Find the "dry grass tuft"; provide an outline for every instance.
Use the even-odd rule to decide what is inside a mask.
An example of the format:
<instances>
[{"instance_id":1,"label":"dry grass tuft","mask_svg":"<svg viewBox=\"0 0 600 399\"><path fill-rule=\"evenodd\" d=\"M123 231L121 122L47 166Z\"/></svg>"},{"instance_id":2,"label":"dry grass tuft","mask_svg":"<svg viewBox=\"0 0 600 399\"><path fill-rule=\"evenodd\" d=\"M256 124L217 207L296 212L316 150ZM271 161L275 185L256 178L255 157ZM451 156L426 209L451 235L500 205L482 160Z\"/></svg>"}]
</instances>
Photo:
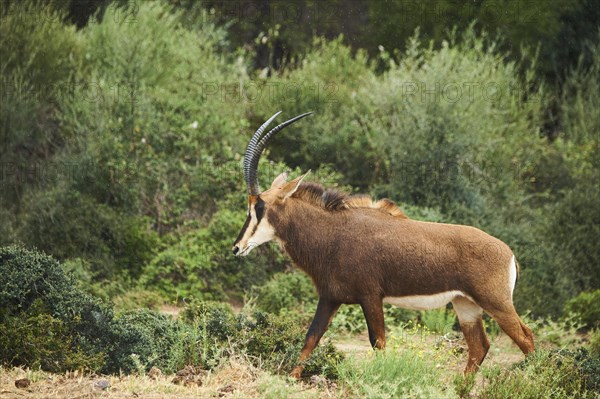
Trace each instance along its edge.
<instances>
[{"instance_id":1,"label":"dry grass tuft","mask_svg":"<svg viewBox=\"0 0 600 399\"><path fill-rule=\"evenodd\" d=\"M309 397L314 398L340 396L334 395L327 388L305 383L291 381L284 377L272 375L253 366L244 357L233 357L225 364L214 371L203 374L201 387L197 384L175 384L171 381L177 376L155 373L151 376L130 375L116 376L104 376L79 372L70 372L63 374L55 374L19 368L0 368L0 398L57 399L77 399L100 398L112 399L133 398L157 399L210 398L263 398L270 395L266 391L276 384L292 397ZM15 381L27 377L31 382L30 387L18 389L15 385ZM98 381L107 380L110 386L104 390L99 387Z\"/></svg>"}]
</instances>

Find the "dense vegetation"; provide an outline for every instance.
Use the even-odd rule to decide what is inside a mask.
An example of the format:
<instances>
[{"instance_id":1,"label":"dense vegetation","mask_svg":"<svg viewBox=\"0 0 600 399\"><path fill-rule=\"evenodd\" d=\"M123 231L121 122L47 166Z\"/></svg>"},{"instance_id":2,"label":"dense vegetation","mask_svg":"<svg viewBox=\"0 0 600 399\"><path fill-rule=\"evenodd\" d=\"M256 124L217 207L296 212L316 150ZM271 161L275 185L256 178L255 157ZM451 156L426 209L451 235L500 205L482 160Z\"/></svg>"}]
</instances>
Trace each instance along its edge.
<instances>
[{"instance_id":1,"label":"dense vegetation","mask_svg":"<svg viewBox=\"0 0 600 399\"><path fill-rule=\"evenodd\" d=\"M190 362L213 368L232 344L254 357L279 343L261 341L255 331L283 329L279 337L293 343L261 360L263 366L284 372L292 363L314 304L313 288L303 276L286 273L292 265L276 246L264 246L245 259L233 258L229 249L244 220L245 204L241 160L248 135L264 120L280 108L287 117L313 109L314 115L275 140L258 168L263 188L282 170L313 170L312 179L334 187L393 199L414 219L475 225L507 242L515 250L522 271L514 297L518 310L533 319L575 318L587 332L598 328L600 276L600 88L600 30L587 1L571 2L562 8L548 8L544 24L513 24L497 35L485 8L476 11L480 22L471 23L470 12L456 19L456 29L443 31L439 21L421 20L421 30L392 34L390 23L335 38L335 20L315 37L300 24L283 27L260 22L250 27L205 4L183 1L95 3L101 11L89 20L62 3L33 1L4 3L0 18L1 121L0 262L0 335L3 363L35 365L51 371L82 367L111 373L158 366L171 371ZM419 314L389 308L386 315L399 323L418 319L435 330L455 323L452 313ZM359 309L350 307L337 316L333 329L354 332L364 329ZM339 356L332 347L324 347L313 368L329 375L356 372L332 367L329 359ZM579 43L566 49L559 44L572 19L585 14L587 30L569 32ZM235 316L210 300L239 304L257 297L256 308ZM184 318L176 321L143 307L156 309L166 303L187 307ZM368 12L374 20L393 17L394 10L372 4ZM220 328L209 335L221 340L208 351L203 334L216 323ZM523 373L536 373L537 357L522 367ZM43 331L51 331L52 341L39 341ZM299 329L287 331L292 319ZM497 374L498 383L512 383ZM390 45L391 36L403 43ZM33 343L37 351L23 351ZM557 63L558 54L570 53Z\"/></svg>"}]
</instances>

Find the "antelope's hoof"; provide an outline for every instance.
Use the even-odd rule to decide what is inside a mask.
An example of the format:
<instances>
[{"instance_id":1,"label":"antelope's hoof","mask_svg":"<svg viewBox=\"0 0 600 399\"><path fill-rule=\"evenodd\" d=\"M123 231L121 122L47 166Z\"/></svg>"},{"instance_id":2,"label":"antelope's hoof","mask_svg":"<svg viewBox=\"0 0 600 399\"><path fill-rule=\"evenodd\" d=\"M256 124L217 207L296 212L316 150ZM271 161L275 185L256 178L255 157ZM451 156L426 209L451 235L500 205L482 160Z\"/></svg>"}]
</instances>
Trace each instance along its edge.
<instances>
[{"instance_id":1,"label":"antelope's hoof","mask_svg":"<svg viewBox=\"0 0 600 399\"><path fill-rule=\"evenodd\" d=\"M301 366L297 366L290 374L290 377L297 379L300 379L303 369Z\"/></svg>"}]
</instances>

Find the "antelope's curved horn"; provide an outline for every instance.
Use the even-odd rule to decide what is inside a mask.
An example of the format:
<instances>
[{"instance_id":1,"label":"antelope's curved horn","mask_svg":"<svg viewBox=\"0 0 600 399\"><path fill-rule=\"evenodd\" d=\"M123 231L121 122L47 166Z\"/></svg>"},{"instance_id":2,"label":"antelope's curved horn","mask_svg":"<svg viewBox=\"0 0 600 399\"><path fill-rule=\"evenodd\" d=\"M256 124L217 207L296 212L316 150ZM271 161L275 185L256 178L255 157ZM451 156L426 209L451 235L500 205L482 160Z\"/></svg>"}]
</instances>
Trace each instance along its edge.
<instances>
[{"instance_id":1,"label":"antelope's curved horn","mask_svg":"<svg viewBox=\"0 0 600 399\"><path fill-rule=\"evenodd\" d=\"M295 117L278 125L263 136L252 150L252 155L250 159L248 181L249 194L254 195L259 195L257 172L258 164L263 151L267 144L270 138L287 126L313 113L312 112L308 112Z\"/></svg>"},{"instance_id":2,"label":"antelope's curved horn","mask_svg":"<svg viewBox=\"0 0 600 399\"><path fill-rule=\"evenodd\" d=\"M244 176L246 184L248 188L249 193L254 195L258 195L258 186L253 188L249 177L250 175L250 167L252 158L254 153L254 149L258 143L264 131L268 126L282 111L276 113L260 126L255 133L254 133L247 146L244 159Z\"/></svg>"}]
</instances>

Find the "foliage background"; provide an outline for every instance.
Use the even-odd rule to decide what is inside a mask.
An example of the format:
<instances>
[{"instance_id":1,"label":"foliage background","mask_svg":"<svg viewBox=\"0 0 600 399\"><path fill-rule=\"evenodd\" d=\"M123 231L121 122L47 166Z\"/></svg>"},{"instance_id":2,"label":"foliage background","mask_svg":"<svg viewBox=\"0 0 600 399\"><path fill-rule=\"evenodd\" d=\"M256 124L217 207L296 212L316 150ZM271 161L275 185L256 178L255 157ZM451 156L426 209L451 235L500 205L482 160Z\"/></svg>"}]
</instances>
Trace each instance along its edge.
<instances>
[{"instance_id":1,"label":"foliage background","mask_svg":"<svg viewBox=\"0 0 600 399\"><path fill-rule=\"evenodd\" d=\"M412 2L297 1L292 3L247 1L225 2L174 0L136 2L97 0L86 2L42 0L2 2L0 32L1 97L0 102L0 244L36 248L59 260L81 290L117 304L117 310L168 303L182 305L196 299L228 301L239 305L258 292L266 311L276 312L304 300L313 293L295 278L273 277L293 267L276 246L261 247L245 260L232 257L230 247L243 222L245 206L241 161L250 132L280 108L287 117L312 109L316 113L273 141L259 168L263 188L280 172L313 170L312 178L329 186L391 198L416 219L475 225L507 242L515 250L522 272L514 297L518 310L535 318L561 316L570 298L600 288L600 152L600 17L593 1L529 2L525 13L522 2L474 2L469 8L451 0ZM49 323L59 336L69 328L53 311L37 303L25 316L35 323ZM98 360L73 343L74 356L84 363ZM136 334L148 337L154 332L140 329ZM147 316L121 316L134 321Z\"/></svg>"}]
</instances>

